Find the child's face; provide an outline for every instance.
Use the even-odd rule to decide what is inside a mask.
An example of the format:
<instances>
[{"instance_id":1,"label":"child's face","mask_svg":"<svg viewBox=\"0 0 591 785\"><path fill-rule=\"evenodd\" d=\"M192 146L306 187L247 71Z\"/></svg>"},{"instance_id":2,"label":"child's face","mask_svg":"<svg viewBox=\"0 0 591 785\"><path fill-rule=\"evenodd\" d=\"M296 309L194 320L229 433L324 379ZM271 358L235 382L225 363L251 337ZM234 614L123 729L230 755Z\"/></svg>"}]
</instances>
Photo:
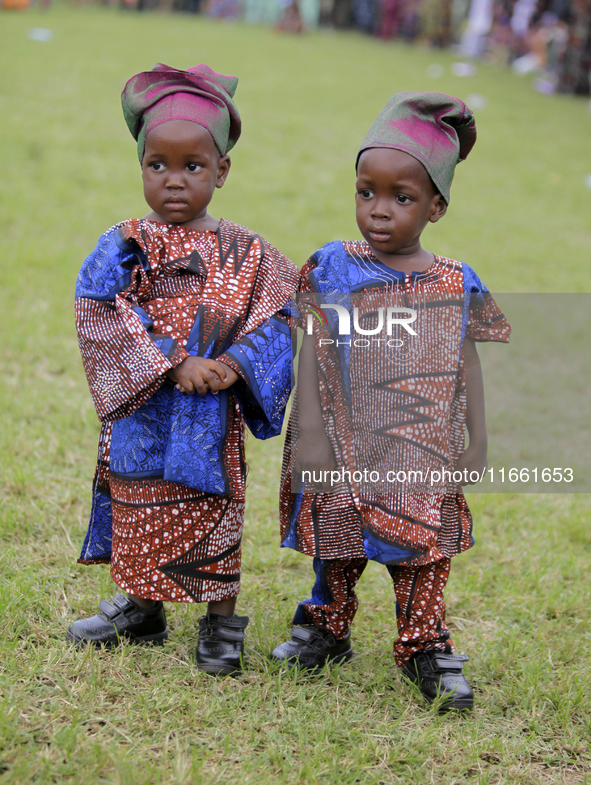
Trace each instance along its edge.
<instances>
[{"instance_id":1,"label":"child's face","mask_svg":"<svg viewBox=\"0 0 591 785\"><path fill-rule=\"evenodd\" d=\"M428 222L437 222L445 213L447 205L436 189L423 165L411 155L399 150L387 148L372 148L363 152L359 161L356 185L356 217L360 231L378 258L387 263L391 257L412 255L420 251L420 236Z\"/></svg>"},{"instance_id":2,"label":"child's face","mask_svg":"<svg viewBox=\"0 0 591 785\"><path fill-rule=\"evenodd\" d=\"M174 120L157 126L147 135L142 166L145 199L156 215L156 219L166 223L181 224L197 222L207 216L207 209L216 187L220 188L224 183L230 167L230 160L228 156L221 157L209 132L199 124L184 120Z\"/></svg>"}]
</instances>

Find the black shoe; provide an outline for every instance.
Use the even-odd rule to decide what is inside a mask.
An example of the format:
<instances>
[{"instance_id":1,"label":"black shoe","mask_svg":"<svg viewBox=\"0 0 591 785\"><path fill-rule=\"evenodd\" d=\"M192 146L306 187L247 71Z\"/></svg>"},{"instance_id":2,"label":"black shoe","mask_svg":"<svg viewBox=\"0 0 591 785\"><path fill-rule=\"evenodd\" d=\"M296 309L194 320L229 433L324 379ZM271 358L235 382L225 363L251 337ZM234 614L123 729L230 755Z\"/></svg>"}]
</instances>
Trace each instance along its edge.
<instances>
[{"instance_id":1,"label":"black shoe","mask_svg":"<svg viewBox=\"0 0 591 785\"><path fill-rule=\"evenodd\" d=\"M69 628L66 634L67 639L79 646L89 644L98 645L102 644L109 648L118 644L123 640L137 644L153 644L162 645L168 636L164 606L160 601L152 608L144 610L123 594L118 594L112 602L102 600L98 606L100 613L90 618L76 621Z\"/></svg>"},{"instance_id":2,"label":"black shoe","mask_svg":"<svg viewBox=\"0 0 591 785\"><path fill-rule=\"evenodd\" d=\"M403 666L402 671L405 676L414 683L418 685L422 693L430 703L442 697L440 712L448 711L452 709L463 710L472 710L474 703L474 694L469 684L462 673L463 663L469 660L468 656L463 654L458 655L429 650L418 652Z\"/></svg>"},{"instance_id":3,"label":"black shoe","mask_svg":"<svg viewBox=\"0 0 591 785\"><path fill-rule=\"evenodd\" d=\"M244 648L245 630L249 622L249 618L245 616L224 616L216 614L208 614L201 618L199 624L199 638L196 656L196 663L198 668L212 675L238 675L242 670L242 662L244 654Z\"/></svg>"},{"instance_id":4,"label":"black shoe","mask_svg":"<svg viewBox=\"0 0 591 785\"><path fill-rule=\"evenodd\" d=\"M349 632L343 640L337 640L333 633L327 629L310 625L297 625L292 628L291 639L275 648L270 656L273 661L286 664L291 668L298 667L308 670L317 670L323 667L329 662L340 664L351 659L353 654Z\"/></svg>"}]
</instances>

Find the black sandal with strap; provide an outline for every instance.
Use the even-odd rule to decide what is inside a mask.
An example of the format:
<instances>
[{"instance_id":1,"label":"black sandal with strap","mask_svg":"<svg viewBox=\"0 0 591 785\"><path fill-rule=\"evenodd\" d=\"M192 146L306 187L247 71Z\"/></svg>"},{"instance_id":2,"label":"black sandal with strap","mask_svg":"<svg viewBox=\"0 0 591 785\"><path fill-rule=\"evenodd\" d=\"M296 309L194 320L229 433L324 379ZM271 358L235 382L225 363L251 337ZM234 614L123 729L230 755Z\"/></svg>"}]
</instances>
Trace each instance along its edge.
<instances>
[{"instance_id":1,"label":"black sandal with strap","mask_svg":"<svg viewBox=\"0 0 591 785\"><path fill-rule=\"evenodd\" d=\"M131 599L119 593L111 602L104 600L98 604L99 614L89 618L76 621L70 626L65 637L78 646L91 645L111 647L117 645L123 640L136 644L151 644L162 645L168 636L165 612L162 601L157 603L150 609L139 608Z\"/></svg>"}]
</instances>

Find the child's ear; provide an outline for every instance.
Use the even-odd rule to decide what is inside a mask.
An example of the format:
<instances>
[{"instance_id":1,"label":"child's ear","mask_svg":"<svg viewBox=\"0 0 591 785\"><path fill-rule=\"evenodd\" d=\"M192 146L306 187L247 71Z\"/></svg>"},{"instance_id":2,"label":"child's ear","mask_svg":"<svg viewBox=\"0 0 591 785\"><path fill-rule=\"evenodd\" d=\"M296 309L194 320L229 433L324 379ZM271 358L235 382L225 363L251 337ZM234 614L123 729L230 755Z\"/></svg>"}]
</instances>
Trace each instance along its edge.
<instances>
[{"instance_id":1,"label":"child's ear","mask_svg":"<svg viewBox=\"0 0 591 785\"><path fill-rule=\"evenodd\" d=\"M441 194L437 194L433 199L431 206L431 209L429 219L430 222L435 223L442 218L445 214L447 210L447 204Z\"/></svg>"},{"instance_id":2,"label":"child's ear","mask_svg":"<svg viewBox=\"0 0 591 785\"><path fill-rule=\"evenodd\" d=\"M223 187L229 172L231 165L231 161L230 156L226 155L219 158L218 164L216 184L215 187L219 188Z\"/></svg>"}]
</instances>

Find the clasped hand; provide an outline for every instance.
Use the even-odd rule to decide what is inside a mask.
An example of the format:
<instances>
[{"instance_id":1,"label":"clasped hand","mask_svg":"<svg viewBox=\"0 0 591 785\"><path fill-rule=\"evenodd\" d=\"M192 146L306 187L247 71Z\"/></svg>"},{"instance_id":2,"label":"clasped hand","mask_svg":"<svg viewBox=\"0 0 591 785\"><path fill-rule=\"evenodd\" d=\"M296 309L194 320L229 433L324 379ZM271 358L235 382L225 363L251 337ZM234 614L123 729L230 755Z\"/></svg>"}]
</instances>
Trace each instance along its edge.
<instances>
[{"instance_id":1,"label":"clasped hand","mask_svg":"<svg viewBox=\"0 0 591 785\"><path fill-rule=\"evenodd\" d=\"M204 358L189 356L173 369L169 370L166 374L175 384L177 389L188 394L192 394L196 392L200 395L204 395L209 392L216 393L220 390L226 389L236 382L239 378L238 374L231 368L222 362Z\"/></svg>"}]
</instances>

